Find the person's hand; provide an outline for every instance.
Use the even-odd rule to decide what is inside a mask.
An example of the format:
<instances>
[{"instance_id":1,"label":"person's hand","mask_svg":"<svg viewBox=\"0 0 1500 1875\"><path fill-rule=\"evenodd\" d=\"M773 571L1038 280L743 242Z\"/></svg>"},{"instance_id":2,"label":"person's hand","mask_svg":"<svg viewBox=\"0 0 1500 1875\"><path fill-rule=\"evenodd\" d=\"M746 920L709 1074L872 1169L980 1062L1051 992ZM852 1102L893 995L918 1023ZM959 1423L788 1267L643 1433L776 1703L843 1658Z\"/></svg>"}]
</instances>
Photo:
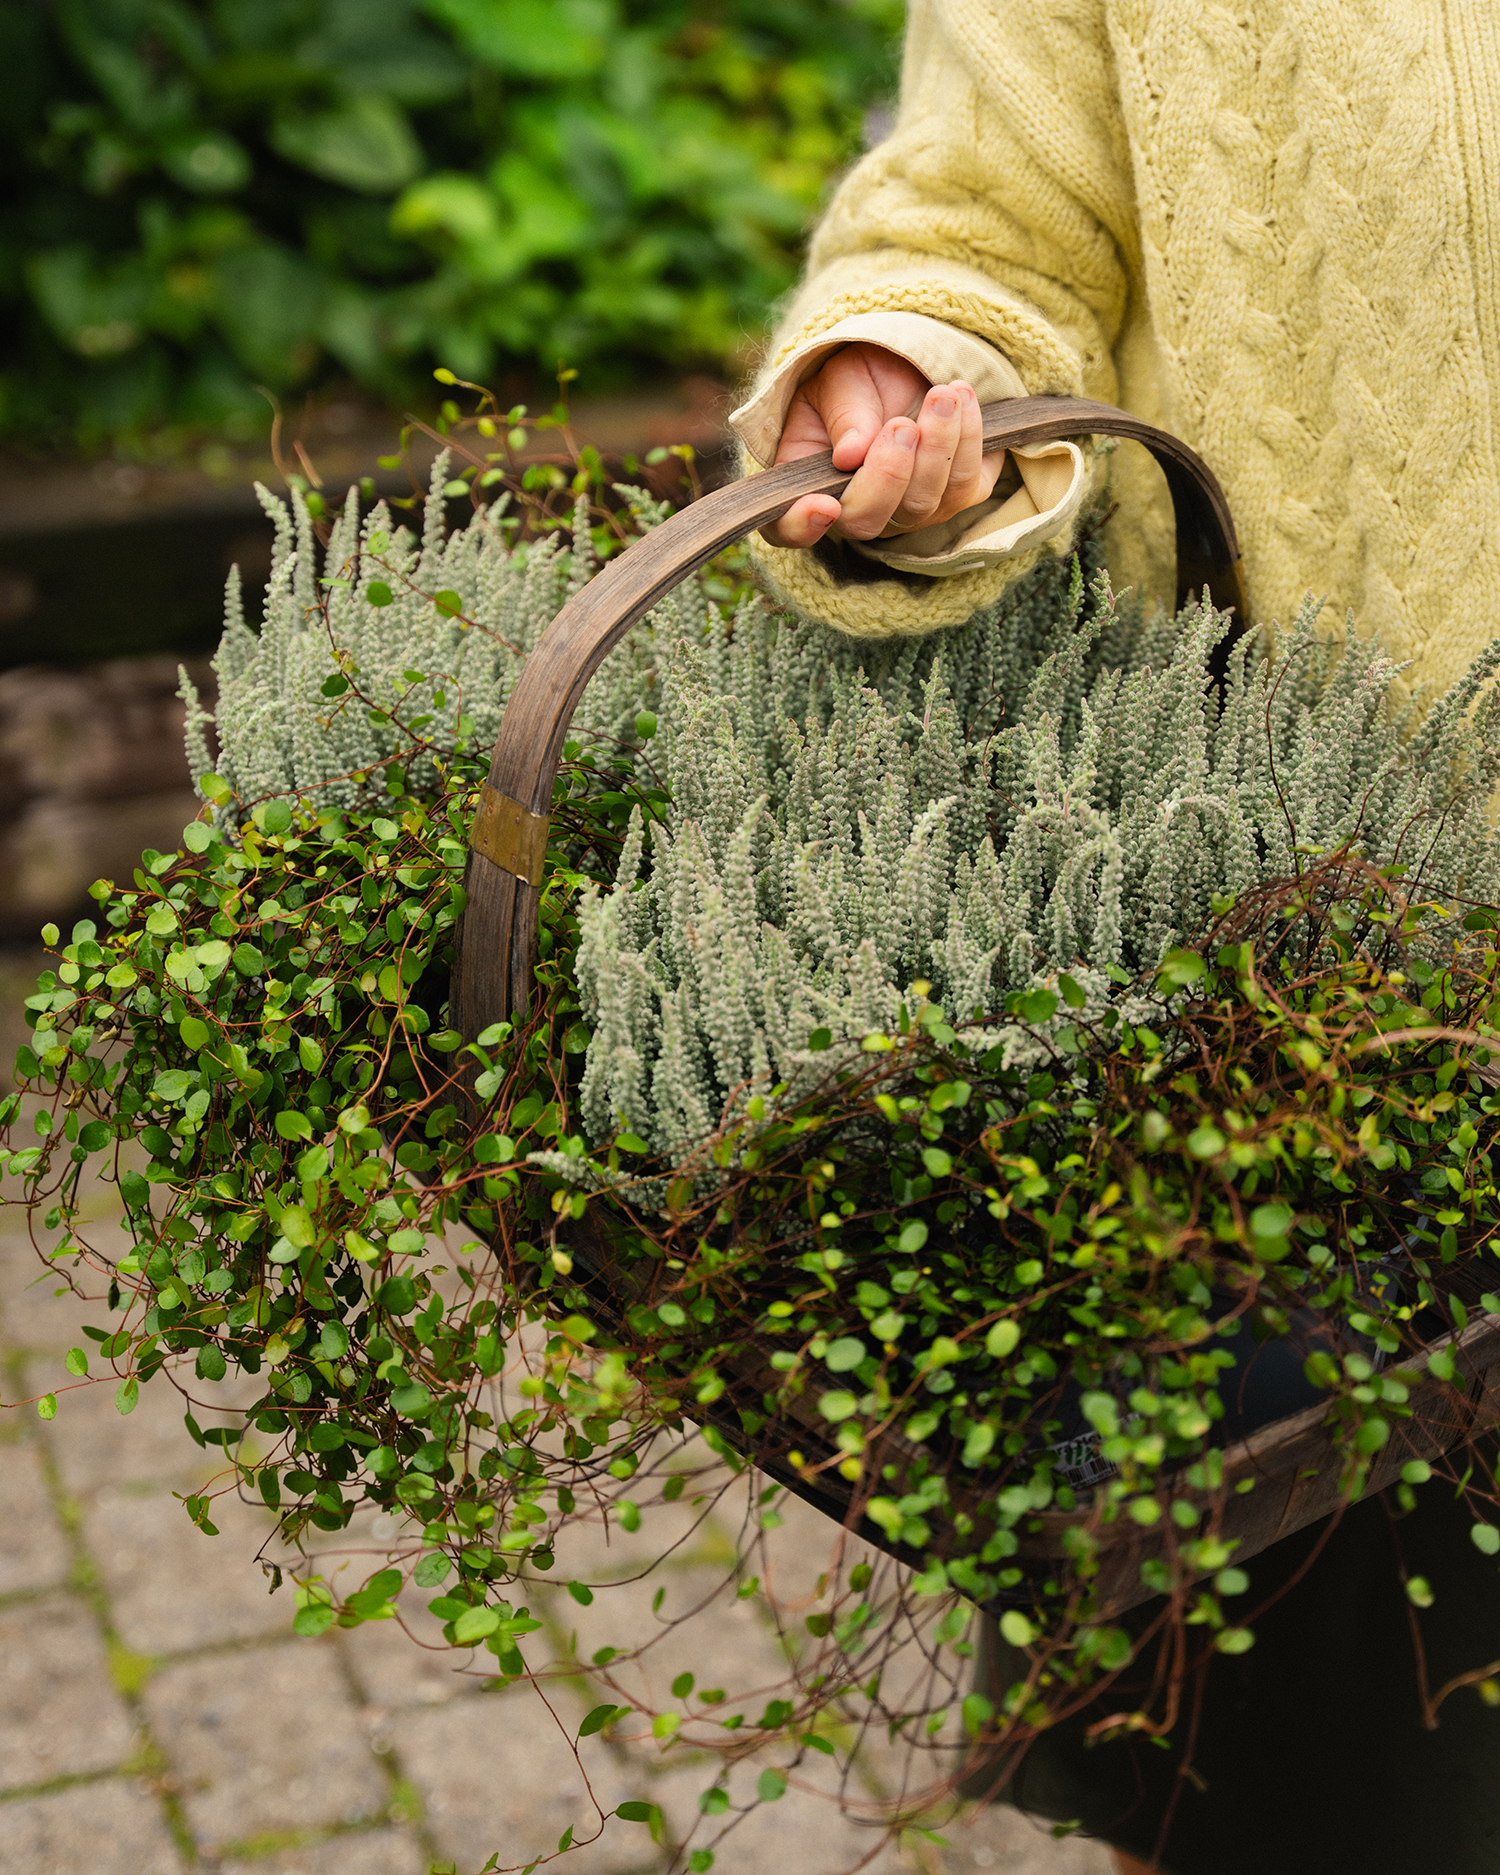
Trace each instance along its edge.
<instances>
[{"instance_id":1,"label":"person's hand","mask_svg":"<svg viewBox=\"0 0 1500 1875\"><path fill-rule=\"evenodd\" d=\"M805 548L815 545L830 528L856 541L893 536L942 521L988 498L1003 465L1004 451L982 454L979 405L973 389L964 381L932 386L912 364L879 346L862 343L844 347L798 390L789 409L776 460L782 463L832 449L835 468L857 471L839 499L826 494L803 497L777 522L760 531L774 547ZM915 421L905 414L920 396L923 404Z\"/></svg>"}]
</instances>

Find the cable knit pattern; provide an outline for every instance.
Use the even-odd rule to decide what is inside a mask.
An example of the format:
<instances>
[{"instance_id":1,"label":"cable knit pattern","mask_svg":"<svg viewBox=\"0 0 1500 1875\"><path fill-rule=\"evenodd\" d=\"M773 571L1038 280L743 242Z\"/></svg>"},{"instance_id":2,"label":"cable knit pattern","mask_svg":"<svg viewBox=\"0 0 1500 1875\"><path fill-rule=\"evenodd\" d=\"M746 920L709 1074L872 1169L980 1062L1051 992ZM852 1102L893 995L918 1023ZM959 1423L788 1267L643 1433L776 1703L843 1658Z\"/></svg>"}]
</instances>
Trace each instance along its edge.
<instances>
[{"instance_id":1,"label":"cable knit pattern","mask_svg":"<svg viewBox=\"0 0 1500 1875\"><path fill-rule=\"evenodd\" d=\"M808 279L790 308L773 357L849 313L879 307L941 316L1005 349L1031 392L1083 388L1175 430L1204 454L1223 481L1240 530L1257 616L1290 618L1308 589L1329 596L1331 621L1348 607L1423 679L1448 683L1500 624L1500 553L1492 381L1500 363L1500 8L1491 0L1248 0L917 0L912 9L897 130L847 177L814 241ZM812 554L781 555L772 577L801 608L824 617L831 576ZM843 629L882 632L890 587L871 583L836 590ZM983 592L945 595L975 605L1024 567L972 576ZM1137 529L1161 528L1134 488L1120 491Z\"/></svg>"}]
</instances>

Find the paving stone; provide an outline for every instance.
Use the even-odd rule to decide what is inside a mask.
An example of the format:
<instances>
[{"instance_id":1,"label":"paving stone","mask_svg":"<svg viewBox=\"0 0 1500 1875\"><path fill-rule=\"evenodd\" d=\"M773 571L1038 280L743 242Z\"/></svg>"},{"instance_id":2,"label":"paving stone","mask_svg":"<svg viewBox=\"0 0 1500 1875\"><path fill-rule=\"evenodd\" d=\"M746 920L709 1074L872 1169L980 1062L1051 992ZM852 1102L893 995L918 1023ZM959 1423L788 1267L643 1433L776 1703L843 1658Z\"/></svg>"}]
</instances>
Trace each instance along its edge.
<instances>
[{"instance_id":1,"label":"paving stone","mask_svg":"<svg viewBox=\"0 0 1500 1875\"><path fill-rule=\"evenodd\" d=\"M270 1515L227 1494L216 1498L211 1515L220 1535L210 1538L192 1524L183 1508L164 1487L128 1486L99 1489L89 1501L83 1524L84 1539L110 1597L115 1625L126 1646L145 1654L170 1654L225 1641L288 1635L295 1610L289 1587L274 1596L257 1556L274 1530ZM273 1561L286 1561L285 1550L273 1541L265 1553Z\"/></svg>"},{"instance_id":2,"label":"paving stone","mask_svg":"<svg viewBox=\"0 0 1500 1875\"><path fill-rule=\"evenodd\" d=\"M45 1796L11 1801L0 1807L0 1865L7 1875L180 1875L182 1865L157 1801L132 1782L112 1780L71 1787Z\"/></svg>"},{"instance_id":3,"label":"paving stone","mask_svg":"<svg viewBox=\"0 0 1500 1875\"><path fill-rule=\"evenodd\" d=\"M477 1869L496 1850L502 1865L524 1864L536 1855L553 1853L561 1833L571 1825L580 1844L595 1834L599 1823L587 1789L607 1815L623 1800L651 1795L646 1772L633 1772L614 1749L596 1737L580 1741L577 1757L532 1690L520 1685L504 1692L473 1695L430 1711L401 1713L392 1723L392 1740L401 1766L422 1794L428 1827L440 1851L467 1871ZM614 1875L658 1865L644 1825L614 1820L600 1838L560 1865L584 1875Z\"/></svg>"},{"instance_id":4,"label":"paving stone","mask_svg":"<svg viewBox=\"0 0 1500 1875\"><path fill-rule=\"evenodd\" d=\"M222 1875L427 1875L429 1861L410 1832L397 1829L351 1831L250 1862L230 1858L221 1865Z\"/></svg>"},{"instance_id":5,"label":"paving stone","mask_svg":"<svg viewBox=\"0 0 1500 1875\"><path fill-rule=\"evenodd\" d=\"M231 1845L265 1832L307 1829L376 1817L386 1802L385 1780L368 1744L361 1716L350 1698L331 1646L299 1639L283 1645L233 1652L168 1667L149 1682L144 1695L149 1724L182 1787L186 1813L196 1836L206 1845Z\"/></svg>"},{"instance_id":6,"label":"paving stone","mask_svg":"<svg viewBox=\"0 0 1500 1875\"><path fill-rule=\"evenodd\" d=\"M693 1672L699 1689L723 1689L728 1697L718 1710L724 1715L748 1708L751 1719L784 1684L789 1670L784 1653L754 1600L741 1600L722 1572L699 1568L658 1571L649 1580L596 1588L592 1605L580 1607L561 1590L536 1598L561 1637L577 1636L575 1658L585 1664L604 1646L641 1649L635 1659L608 1665L609 1684L623 1696L659 1709L674 1706L670 1686L683 1671ZM656 1588L666 1591L659 1614L651 1608ZM595 1704L611 1695L601 1678Z\"/></svg>"},{"instance_id":7,"label":"paving stone","mask_svg":"<svg viewBox=\"0 0 1500 1875\"><path fill-rule=\"evenodd\" d=\"M101 1326L108 1320L104 1283L87 1269L76 1272L81 1286L96 1299L90 1301L70 1293L64 1275L42 1263L28 1236L12 1228L0 1235L0 1338L10 1353L63 1354L70 1346L89 1345L81 1333L81 1324L88 1321ZM18 1196L13 1186L7 1195ZM111 1224L101 1236L114 1230Z\"/></svg>"},{"instance_id":8,"label":"paving stone","mask_svg":"<svg viewBox=\"0 0 1500 1875\"><path fill-rule=\"evenodd\" d=\"M87 1608L74 1598L60 1595L21 1604L0 1613L0 1788L36 1784L58 1776L110 1769L128 1758L135 1738L131 1719L110 1680L105 1652Z\"/></svg>"},{"instance_id":9,"label":"paving stone","mask_svg":"<svg viewBox=\"0 0 1500 1875\"><path fill-rule=\"evenodd\" d=\"M58 1415L45 1429L66 1490L83 1497L99 1488L134 1481L190 1490L224 1469L218 1453L198 1448L183 1425L187 1403L164 1372L141 1389L133 1412L122 1416L115 1406L116 1378L95 1358L95 1372L103 1369L107 1377L97 1384L71 1384L59 1360L29 1362L27 1384L37 1394L54 1387L58 1393ZM194 1380L194 1416L202 1427L243 1424L243 1418L232 1410L238 1400L255 1398L259 1383L238 1375L233 1386L227 1381L219 1388Z\"/></svg>"},{"instance_id":10,"label":"paving stone","mask_svg":"<svg viewBox=\"0 0 1500 1875\"><path fill-rule=\"evenodd\" d=\"M399 1599L400 1618L364 1623L350 1630L336 1630L333 1635L364 1698L378 1709L433 1705L477 1688L480 1680L460 1670L471 1665L471 1652L452 1650L442 1639L442 1624L427 1612L427 1605L441 1590L409 1584ZM384 1514L356 1513L347 1531L336 1537L310 1532L318 1541L307 1557L307 1570L322 1574L343 1596L388 1564L408 1569L419 1551L410 1522ZM493 1671L493 1658L481 1655Z\"/></svg>"},{"instance_id":11,"label":"paving stone","mask_svg":"<svg viewBox=\"0 0 1500 1875\"><path fill-rule=\"evenodd\" d=\"M0 1594L49 1587L66 1577L70 1560L67 1544L53 1510L42 1470L40 1450L32 1440L9 1439L0 1443L0 1543Z\"/></svg>"},{"instance_id":12,"label":"paving stone","mask_svg":"<svg viewBox=\"0 0 1500 1875\"><path fill-rule=\"evenodd\" d=\"M337 1643L344 1651L361 1692L372 1705L384 1709L434 1706L476 1689L476 1680L465 1671L472 1656L450 1648L441 1640L441 1622L427 1613L423 1602L438 1592L406 1589L399 1604L405 1627L395 1620L369 1622L337 1634Z\"/></svg>"},{"instance_id":13,"label":"paving stone","mask_svg":"<svg viewBox=\"0 0 1500 1875\"><path fill-rule=\"evenodd\" d=\"M970 1875L973 1870L990 1875L1114 1875L1116 1865L1109 1849L1099 1842L1077 1837L1053 1840L1048 1823L1034 1819L1009 1806L995 1804L948 1822L940 1831L951 1843L943 1858L950 1875Z\"/></svg>"},{"instance_id":14,"label":"paving stone","mask_svg":"<svg viewBox=\"0 0 1500 1875\"><path fill-rule=\"evenodd\" d=\"M725 1832L729 1818L701 1818L696 1815L697 1792L714 1781L716 1767L708 1761L691 1782L691 1808L680 1803L688 1780L680 1773L671 1781L678 1787L669 1799L664 1789L658 1797L680 1840L690 1840L693 1848L713 1846L715 1875L763 1875L771 1869L834 1875L859 1868L861 1875L903 1875L920 1866L883 1835L880 1827L859 1822L839 1805L840 1775L831 1761L822 1760L800 1767L781 1799L760 1803ZM738 1806L754 1799L760 1772L786 1755L773 1752L739 1761L729 1770L727 1780L732 1805ZM869 1812L856 1783L851 1782L849 1793L857 1805L856 1814Z\"/></svg>"}]
</instances>

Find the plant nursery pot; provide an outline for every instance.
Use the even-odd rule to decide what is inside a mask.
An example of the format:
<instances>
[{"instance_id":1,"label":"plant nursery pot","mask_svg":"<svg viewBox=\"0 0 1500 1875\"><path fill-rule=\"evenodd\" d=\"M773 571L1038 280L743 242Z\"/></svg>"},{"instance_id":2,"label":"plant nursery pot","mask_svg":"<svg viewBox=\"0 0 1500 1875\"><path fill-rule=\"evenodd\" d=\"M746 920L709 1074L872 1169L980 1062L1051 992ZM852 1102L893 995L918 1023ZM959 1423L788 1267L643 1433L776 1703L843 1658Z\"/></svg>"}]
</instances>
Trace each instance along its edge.
<instances>
[{"instance_id":1,"label":"plant nursery pot","mask_svg":"<svg viewBox=\"0 0 1500 1875\"><path fill-rule=\"evenodd\" d=\"M468 1040L528 1007L536 958L537 922L553 789L569 724L593 671L626 631L694 569L810 492L839 493L850 479L825 455L779 466L708 494L636 542L571 600L544 634L511 693L471 834L464 914L451 990L452 1022ZM1301 1372L1310 1345L1332 1345L1327 1325L1310 1314L1303 1335L1251 1349L1220 1377L1224 1413L1223 1477L1211 1491L1188 1484L1189 1466L1171 1489L1206 1513L1198 1527L1234 1544L1237 1563L1337 1509L1345 1490L1344 1461L1329 1408ZM1088 434L1133 438L1149 449L1167 476L1176 522L1179 604L1207 586L1216 604L1248 618L1235 531L1222 490L1207 465L1181 442L1112 407L1076 398L1039 397L991 404L982 411L986 451ZM1111 1475L1093 1434L1064 1388L1048 1414L1068 1435L1053 1450L1055 1476L1073 1485L1074 1508L1042 1510L1018 1531L1023 1581L994 1604L1024 1603L1067 1561L1067 1532L1085 1526L1097 1543L1096 1600L1107 1617L1147 1601L1168 1584L1179 1532L1168 1515L1149 1527L1119 1516L1099 1487ZM760 1417L765 1394L782 1389L770 1344L748 1320L717 1371L726 1389L716 1402L691 1409L765 1472L881 1550L899 1557L902 1546L863 1513L870 1486L842 1476L840 1452L810 1397L787 1402L766 1442L745 1435L741 1410ZM1482 1314L1451 1340L1434 1310L1431 1333L1448 1341L1456 1368L1452 1382L1429 1375L1410 1389L1408 1409L1370 1465L1367 1492L1396 1481L1407 1462L1439 1457L1500 1418L1500 1317ZM620 1261L593 1211L565 1231L576 1284L612 1330L641 1296L640 1278ZM862 1477L902 1476L933 1455L894 1428L872 1439Z\"/></svg>"}]
</instances>

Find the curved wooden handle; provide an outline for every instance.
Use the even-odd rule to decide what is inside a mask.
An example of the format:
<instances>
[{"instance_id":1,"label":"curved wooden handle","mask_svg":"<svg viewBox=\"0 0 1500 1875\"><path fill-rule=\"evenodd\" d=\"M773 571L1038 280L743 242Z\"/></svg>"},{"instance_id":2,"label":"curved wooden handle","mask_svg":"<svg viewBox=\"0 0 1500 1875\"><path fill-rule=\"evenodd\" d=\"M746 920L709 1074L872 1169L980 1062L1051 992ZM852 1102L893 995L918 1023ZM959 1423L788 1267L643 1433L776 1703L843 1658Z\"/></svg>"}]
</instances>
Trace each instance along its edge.
<instances>
[{"instance_id":1,"label":"curved wooden handle","mask_svg":"<svg viewBox=\"0 0 1500 1875\"><path fill-rule=\"evenodd\" d=\"M491 1024L527 1009L534 965L539 893L553 787L569 725L591 676L625 632L696 568L743 535L775 521L805 494L840 494L851 478L825 454L772 468L713 491L634 543L584 587L553 620L527 661L508 700L472 836L449 1019L470 1041ZM1090 434L1136 439L1150 451L1165 473L1175 509L1179 603L1207 586L1217 604L1248 618L1235 529L1222 490L1206 464L1179 440L1111 406L1080 398L1040 397L990 403L982 412L985 451Z\"/></svg>"}]
</instances>

